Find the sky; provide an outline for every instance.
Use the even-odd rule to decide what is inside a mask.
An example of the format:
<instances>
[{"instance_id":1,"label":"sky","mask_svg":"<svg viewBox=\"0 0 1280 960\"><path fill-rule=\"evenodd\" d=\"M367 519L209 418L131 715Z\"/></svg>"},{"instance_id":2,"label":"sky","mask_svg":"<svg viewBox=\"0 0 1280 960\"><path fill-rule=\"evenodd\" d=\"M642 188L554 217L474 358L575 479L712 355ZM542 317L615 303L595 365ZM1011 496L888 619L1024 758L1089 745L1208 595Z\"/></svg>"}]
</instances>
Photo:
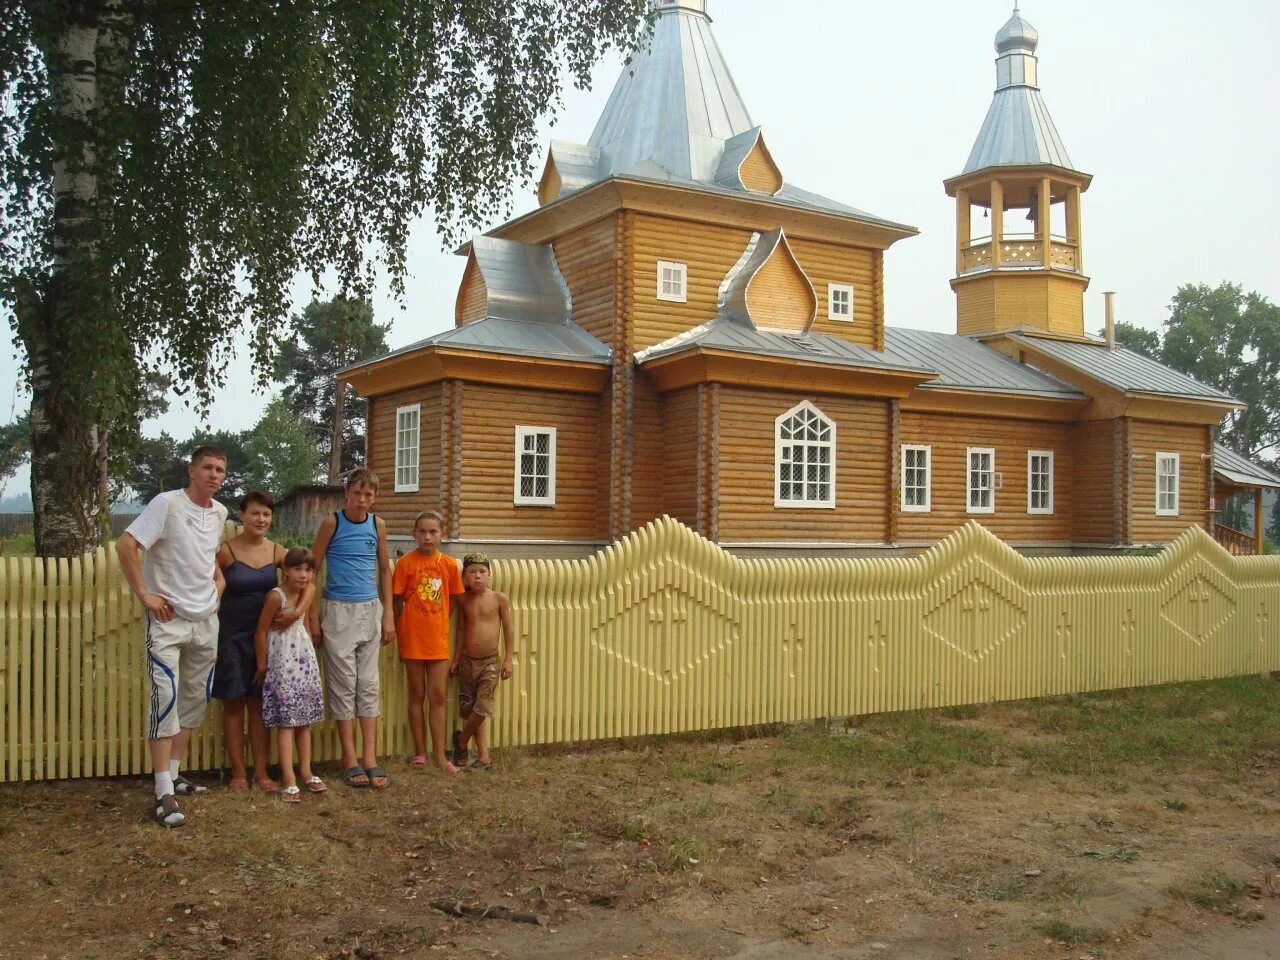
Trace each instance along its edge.
<instances>
[{"instance_id":1,"label":"sky","mask_svg":"<svg viewBox=\"0 0 1280 960\"><path fill-rule=\"evenodd\" d=\"M1280 193L1273 184L1280 157L1280 130L1270 106L1280 88L1280 5L1268 0L1132 0L1124 4L1095 0L1025 0L1020 13L1039 31L1040 88L1075 168L1095 176L1082 204L1087 330L1102 328L1102 291L1115 290L1117 320L1159 329L1181 284L1231 281L1280 303ZM885 254L885 301L888 326L954 331L954 207L941 182L961 172L995 88L993 37L1012 11L1005 0L922 0L890 4L856 0L709 0L713 30L743 98L787 182L882 217L918 227L920 236L900 241ZM375 317L392 325L387 341L394 349L450 327L464 260L443 249L429 213L412 230L406 296L398 303L384 288L375 299ZM567 91L563 107L540 136L586 143L622 67L616 54L596 67L591 91ZM212 406L212 427L239 431L253 426L270 396L254 390L245 350L225 389ZM27 401L17 383L18 357L8 344L0 354L0 422L21 414ZM186 437L200 424L197 415L176 399L169 413L144 429ZM536 184L513 184L513 217L536 207ZM7 495L27 489L26 473L9 481ZM297 284L299 310L310 296L310 284Z\"/></svg>"}]
</instances>

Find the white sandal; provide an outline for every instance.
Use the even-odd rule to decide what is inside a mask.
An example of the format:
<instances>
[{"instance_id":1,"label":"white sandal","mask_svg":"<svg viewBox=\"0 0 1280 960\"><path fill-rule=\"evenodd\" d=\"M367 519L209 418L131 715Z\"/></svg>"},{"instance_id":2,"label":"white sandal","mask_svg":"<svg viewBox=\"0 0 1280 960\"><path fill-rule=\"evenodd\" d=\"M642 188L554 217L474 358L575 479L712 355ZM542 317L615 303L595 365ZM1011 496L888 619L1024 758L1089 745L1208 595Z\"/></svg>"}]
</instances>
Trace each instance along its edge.
<instances>
[{"instance_id":1,"label":"white sandal","mask_svg":"<svg viewBox=\"0 0 1280 960\"><path fill-rule=\"evenodd\" d=\"M283 802L290 803L299 803L301 799L301 790L296 784L285 788L280 793L280 797Z\"/></svg>"}]
</instances>

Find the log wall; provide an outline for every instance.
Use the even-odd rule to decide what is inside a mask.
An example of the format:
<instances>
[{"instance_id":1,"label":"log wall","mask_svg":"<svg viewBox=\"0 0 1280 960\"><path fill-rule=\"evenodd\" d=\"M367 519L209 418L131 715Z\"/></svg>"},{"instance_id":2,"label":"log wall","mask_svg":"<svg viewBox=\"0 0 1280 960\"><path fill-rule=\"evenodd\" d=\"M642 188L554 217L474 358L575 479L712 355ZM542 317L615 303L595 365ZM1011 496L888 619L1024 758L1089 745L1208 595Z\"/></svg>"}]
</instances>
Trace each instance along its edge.
<instances>
[{"instance_id":1,"label":"log wall","mask_svg":"<svg viewBox=\"0 0 1280 960\"><path fill-rule=\"evenodd\" d=\"M592 395L502 387L467 383L462 390L461 488L459 538L484 539L592 539L596 537L597 500L601 486L598 459L598 398ZM556 427L556 501L554 506L514 506L515 426Z\"/></svg>"},{"instance_id":2,"label":"log wall","mask_svg":"<svg viewBox=\"0 0 1280 960\"><path fill-rule=\"evenodd\" d=\"M718 490L713 502L719 539L728 542L782 541L809 540L831 542L882 543L888 539L884 496L890 485L889 415L886 401L839 397L816 397L798 393L761 391L721 386L720 391L717 452L719 457ZM775 419L806 399L836 424L836 508L775 508Z\"/></svg>"},{"instance_id":3,"label":"log wall","mask_svg":"<svg viewBox=\"0 0 1280 960\"><path fill-rule=\"evenodd\" d=\"M1059 423L904 411L901 415L901 444L931 446L931 511L927 513L902 512L897 519L900 542L932 542L944 538L970 520L975 520L1003 539L1017 543L1069 543L1073 509L1073 451L1071 425ZM994 447L994 469L998 478L994 496L994 514L967 514L967 447ZM1054 514L1029 514L1027 509L1028 451L1032 449L1054 451Z\"/></svg>"},{"instance_id":4,"label":"log wall","mask_svg":"<svg viewBox=\"0 0 1280 960\"><path fill-rule=\"evenodd\" d=\"M1071 539L1080 544L1112 545L1121 542L1120 524L1123 499L1123 464L1117 459L1120 453L1122 423L1116 420L1096 420L1079 422L1072 427L1073 472L1071 478L1073 489L1082 493L1073 500Z\"/></svg>"},{"instance_id":5,"label":"log wall","mask_svg":"<svg viewBox=\"0 0 1280 960\"><path fill-rule=\"evenodd\" d=\"M367 463L379 476L380 488L373 511L384 518L389 535L406 535L411 533L413 518L423 510L442 510L442 467L441 430L443 384L438 382L369 399ZM419 488L417 492L395 493L395 425L397 408L415 403L420 404L419 473Z\"/></svg>"},{"instance_id":6,"label":"log wall","mask_svg":"<svg viewBox=\"0 0 1280 960\"><path fill-rule=\"evenodd\" d=\"M1132 541L1137 544L1170 541L1190 525L1199 525L1211 531L1208 521L1209 473L1211 461L1201 456L1212 452L1208 427L1133 420L1130 423L1132 476L1131 515ZM1156 515L1156 452L1180 454L1179 491L1179 514L1174 517Z\"/></svg>"},{"instance_id":7,"label":"log wall","mask_svg":"<svg viewBox=\"0 0 1280 960\"><path fill-rule=\"evenodd\" d=\"M846 247L799 238L788 238L792 250L813 286L818 302L817 318L813 327L815 331L839 337L864 346L875 347L876 330L882 325L882 316L876 294L878 272L876 251L855 247ZM831 283L852 285L854 289L853 322L829 319L829 287Z\"/></svg>"},{"instance_id":8,"label":"log wall","mask_svg":"<svg viewBox=\"0 0 1280 960\"><path fill-rule=\"evenodd\" d=\"M618 307L617 282L621 253L618 242L619 215L611 215L558 238L553 244L558 265L570 290L573 320L588 332L608 345L613 346L613 322Z\"/></svg>"},{"instance_id":9,"label":"log wall","mask_svg":"<svg viewBox=\"0 0 1280 960\"><path fill-rule=\"evenodd\" d=\"M468 322L483 318L487 312L488 298L486 285L482 274L476 263L474 256L471 255L462 279L456 304L456 324L460 326Z\"/></svg>"}]
</instances>

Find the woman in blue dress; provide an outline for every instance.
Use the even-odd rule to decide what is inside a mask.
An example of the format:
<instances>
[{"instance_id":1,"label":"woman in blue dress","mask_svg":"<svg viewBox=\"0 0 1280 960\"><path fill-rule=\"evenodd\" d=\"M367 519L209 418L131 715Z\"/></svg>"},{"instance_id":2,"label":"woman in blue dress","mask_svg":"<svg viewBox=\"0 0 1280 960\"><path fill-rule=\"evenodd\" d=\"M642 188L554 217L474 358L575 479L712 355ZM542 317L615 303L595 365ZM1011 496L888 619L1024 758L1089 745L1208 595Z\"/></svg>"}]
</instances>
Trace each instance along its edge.
<instances>
[{"instance_id":1,"label":"woman in blue dress","mask_svg":"<svg viewBox=\"0 0 1280 960\"><path fill-rule=\"evenodd\" d=\"M249 718L249 738L254 768L254 784L265 792L278 792L279 786L268 773L270 750L262 715L261 688L253 684L256 665L254 634L267 594L278 586L277 572L287 549L268 539L275 504L270 496L262 491L251 491L238 504L242 531L222 544L216 557L227 584L219 611L219 633L217 661L211 695L223 702L223 738L231 768L229 790L245 790L249 788L244 753L246 711ZM316 592L311 585L296 608L278 614L272 626L284 630L305 614Z\"/></svg>"}]
</instances>

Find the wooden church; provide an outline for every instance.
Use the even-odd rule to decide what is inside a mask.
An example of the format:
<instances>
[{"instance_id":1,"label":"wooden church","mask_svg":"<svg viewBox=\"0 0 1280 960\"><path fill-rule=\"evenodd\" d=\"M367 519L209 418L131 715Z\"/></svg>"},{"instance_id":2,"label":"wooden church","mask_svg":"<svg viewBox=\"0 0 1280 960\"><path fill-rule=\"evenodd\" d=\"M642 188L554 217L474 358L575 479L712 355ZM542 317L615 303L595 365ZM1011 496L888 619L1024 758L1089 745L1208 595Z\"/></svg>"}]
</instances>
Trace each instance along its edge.
<instances>
[{"instance_id":1,"label":"wooden church","mask_svg":"<svg viewBox=\"0 0 1280 960\"><path fill-rule=\"evenodd\" d=\"M503 555L575 556L590 552L665 513L739 555L918 551L974 518L1018 549L1034 552L1098 551L1168 541L1191 523L1214 529L1215 426L1237 401L1178 372L1084 332L1083 296L1089 283L1081 238L1082 198L1092 178L1074 167L1040 94L1034 29L1016 12L996 35L998 89L963 170L944 184L956 205L955 334L885 326L883 284L885 252L917 230L792 186L745 107L712 33L707 0L654 0L659 10L651 41L623 71L587 145L553 141L538 191L540 206L469 243L453 329L339 373L369 401L369 463L384 480L378 510L404 539L417 511L440 508L452 540ZM1280 485L1280 480L1245 464L1230 475L1241 490Z\"/></svg>"}]
</instances>

